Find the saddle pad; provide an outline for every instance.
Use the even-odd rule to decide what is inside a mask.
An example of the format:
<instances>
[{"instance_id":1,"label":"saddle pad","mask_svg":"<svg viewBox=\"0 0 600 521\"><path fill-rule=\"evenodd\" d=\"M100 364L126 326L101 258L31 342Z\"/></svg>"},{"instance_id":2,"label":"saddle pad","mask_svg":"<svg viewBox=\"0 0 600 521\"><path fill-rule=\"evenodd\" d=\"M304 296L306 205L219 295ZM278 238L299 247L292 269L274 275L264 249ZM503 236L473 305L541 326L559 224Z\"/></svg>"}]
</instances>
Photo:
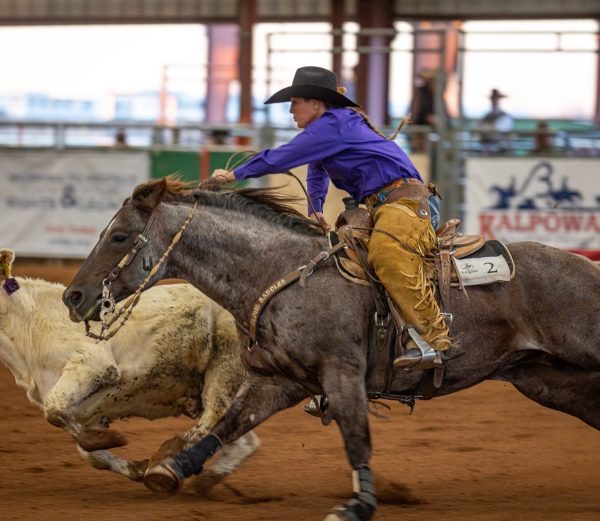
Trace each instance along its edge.
<instances>
[{"instance_id":1,"label":"saddle pad","mask_svg":"<svg viewBox=\"0 0 600 521\"><path fill-rule=\"evenodd\" d=\"M513 259L505 245L496 240L488 240L482 248L470 255L460 259L453 258L453 262L456 270L464 286L480 285L503 281L509 281L514 277L515 269Z\"/></svg>"}]
</instances>

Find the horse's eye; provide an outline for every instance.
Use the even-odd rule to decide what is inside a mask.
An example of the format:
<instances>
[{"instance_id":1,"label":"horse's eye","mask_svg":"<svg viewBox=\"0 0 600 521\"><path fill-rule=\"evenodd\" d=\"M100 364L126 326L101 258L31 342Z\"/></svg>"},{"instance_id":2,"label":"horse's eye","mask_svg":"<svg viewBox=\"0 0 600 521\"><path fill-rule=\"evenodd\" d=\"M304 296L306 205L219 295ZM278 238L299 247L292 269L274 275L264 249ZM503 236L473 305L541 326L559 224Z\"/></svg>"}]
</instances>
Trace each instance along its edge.
<instances>
[{"instance_id":1,"label":"horse's eye","mask_svg":"<svg viewBox=\"0 0 600 521\"><path fill-rule=\"evenodd\" d=\"M119 244L123 243L127 240L128 236L127 234L123 233L114 233L111 237L111 242L114 243Z\"/></svg>"}]
</instances>

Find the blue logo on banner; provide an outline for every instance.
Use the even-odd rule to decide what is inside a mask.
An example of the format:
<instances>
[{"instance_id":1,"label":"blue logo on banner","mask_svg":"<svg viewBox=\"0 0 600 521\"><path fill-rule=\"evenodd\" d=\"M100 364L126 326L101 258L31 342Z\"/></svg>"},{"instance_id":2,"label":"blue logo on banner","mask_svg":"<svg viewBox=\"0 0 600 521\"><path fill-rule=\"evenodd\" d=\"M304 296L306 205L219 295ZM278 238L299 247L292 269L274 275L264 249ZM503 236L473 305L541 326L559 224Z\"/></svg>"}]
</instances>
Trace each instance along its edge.
<instances>
[{"instance_id":1,"label":"blue logo on banner","mask_svg":"<svg viewBox=\"0 0 600 521\"><path fill-rule=\"evenodd\" d=\"M544 161L534 166L521 184L517 186L516 178L512 177L509 186L492 185L490 191L496 194L497 198L496 204L491 206L492 210L514 209L523 210L539 210L558 209L573 210L594 209L600 207L600 194L595 198L597 205L592 207L583 205L583 197L580 191L569 186L569 180L566 176L557 184L553 165Z\"/></svg>"}]
</instances>

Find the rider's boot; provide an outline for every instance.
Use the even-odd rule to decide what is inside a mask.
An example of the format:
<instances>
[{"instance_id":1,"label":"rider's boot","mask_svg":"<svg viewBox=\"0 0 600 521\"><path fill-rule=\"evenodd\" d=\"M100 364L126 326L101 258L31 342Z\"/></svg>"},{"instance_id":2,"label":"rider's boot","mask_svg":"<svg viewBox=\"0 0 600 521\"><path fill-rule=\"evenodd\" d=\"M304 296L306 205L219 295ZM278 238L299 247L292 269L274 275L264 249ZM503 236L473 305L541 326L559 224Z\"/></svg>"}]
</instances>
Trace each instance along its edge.
<instances>
[{"instance_id":1,"label":"rider's boot","mask_svg":"<svg viewBox=\"0 0 600 521\"><path fill-rule=\"evenodd\" d=\"M422 370L442 367L443 363L440 351L433 350L432 346L421 337L414 327L409 326L405 329L409 337L405 344L405 352L395 359L393 363L395 367L407 370Z\"/></svg>"}]
</instances>

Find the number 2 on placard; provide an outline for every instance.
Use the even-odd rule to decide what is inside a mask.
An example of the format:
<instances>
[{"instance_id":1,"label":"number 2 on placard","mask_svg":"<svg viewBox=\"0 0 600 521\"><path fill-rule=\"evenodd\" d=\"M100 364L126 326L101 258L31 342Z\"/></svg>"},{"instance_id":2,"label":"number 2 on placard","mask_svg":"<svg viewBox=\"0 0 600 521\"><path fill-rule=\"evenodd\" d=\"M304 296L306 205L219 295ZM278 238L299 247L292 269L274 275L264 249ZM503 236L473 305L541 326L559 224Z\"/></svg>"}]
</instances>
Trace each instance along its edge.
<instances>
[{"instance_id":1,"label":"number 2 on placard","mask_svg":"<svg viewBox=\"0 0 600 521\"><path fill-rule=\"evenodd\" d=\"M497 273L498 271L499 270L495 269L494 263L490 262L485 262L484 265L489 265L489 268L487 273Z\"/></svg>"}]
</instances>

